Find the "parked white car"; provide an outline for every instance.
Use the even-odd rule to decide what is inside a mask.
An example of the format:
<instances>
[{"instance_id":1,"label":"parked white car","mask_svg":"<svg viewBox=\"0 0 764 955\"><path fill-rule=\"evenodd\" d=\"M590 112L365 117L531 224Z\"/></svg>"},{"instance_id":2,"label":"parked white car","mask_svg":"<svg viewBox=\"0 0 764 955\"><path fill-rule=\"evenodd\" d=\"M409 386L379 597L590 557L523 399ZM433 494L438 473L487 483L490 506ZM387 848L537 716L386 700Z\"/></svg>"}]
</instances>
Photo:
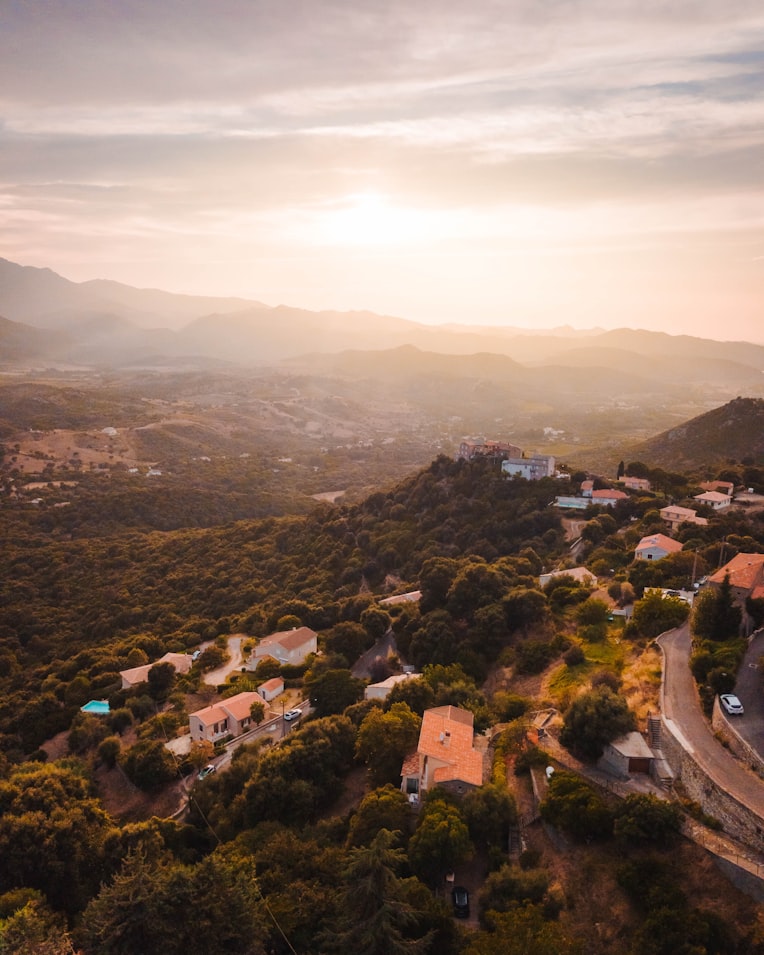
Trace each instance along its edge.
<instances>
[{"instance_id":1,"label":"parked white car","mask_svg":"<svg viewBox=\"0 0 764 955\"><path fill-rule=\"evenodd\" d=\"M740 715L744 714L744 708L739 698L733 694L722 694L719 698L722 706L727 713L731 715Z\"/></svg>"}]
</instances>

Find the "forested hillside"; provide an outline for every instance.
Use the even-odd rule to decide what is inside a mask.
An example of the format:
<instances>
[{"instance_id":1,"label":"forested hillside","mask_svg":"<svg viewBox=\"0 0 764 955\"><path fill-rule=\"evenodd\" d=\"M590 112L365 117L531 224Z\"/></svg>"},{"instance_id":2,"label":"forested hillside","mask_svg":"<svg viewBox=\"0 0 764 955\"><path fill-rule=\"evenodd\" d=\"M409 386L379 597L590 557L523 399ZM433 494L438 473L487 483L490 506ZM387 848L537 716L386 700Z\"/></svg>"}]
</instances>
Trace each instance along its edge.
<instances>
[{"instance_id":1,"label":"forested hillside","mask_svg":"<svg viewBox=\"0 0 764 955\"><path fill-rule=\"evenodd\" d=\"M678 530L682 550L659 562L634 561L639 536L664 528L657 512L668 500L685 501L696 489L688 478L635 464L661 491L633 493L611 510L593 505L576 515L575 527L549 504L571 490L571 481L506 479L495 461L456 462L441 456L410 478L353 506L318 505L309 515L247 520L209 528L140 532L80 500L70 525L46 526L46 511L8 506L3 512L0 575L0 951L28 951L102 953L308 953L405 951L453 955L669 952L761 952L754 907L708 866L698 849L677 841L681 804L604 799L579 778L560 773L541 809L568 846L561 857L538 828L528 828L526 851L509 855L506 846L531 789L524 773L552 757L527 745L528 713L553 706L564 716L560 742L584 761L595 758L610 735L633 727L657 698L659 667L650 639L688 614L682 602L641 597L645 586L683 587L736 551L764 551L762 519L738 510ZM179 780L213 753L198 746L184 762L173 759L164 743L187 730L189 712L277 675L313 709L275 746L260 739L240 747L224 770L203 779ZM486 783L459 799L435 786L416 814L399 788L402 759L415 747L424 710L448 704L470 712L477 734L489 730ZM217 689L202 679L225 660L228 635L239 634L249 647L273 631L300 625L318 631L320 653L298 666L264 660L254 674L235 672ZM380 679L409 663L423 675L397 686L384 702L362 701L364 680L352 675L351 665L391 627L398 656L374 661L373 675ZM194 647L203 650L188 674L177 675L163 663L135 689L121 689L119 671ZM741 642L725 630L697 661L702 694L716 691L720 654L732 668ZM473 915L466 930L454 921L443 879L454 867L471 879ZM597 586L562 575L540 588L540 572L570 566L573 538L578 556L600 578ZM665 887L683 882L664 910L639 888L648 869ZM180 801L187 788L190 796L182 821L156 817L158 806ZM417 589L421 600L384 607L378 598ZM597 893L580 893L580 866L596 871ZM80 712L91 698L110 701L106 718ZM632 622L625 629L611 611L635 601ZM54 738L67 755L50 761ZM131 485L124 485L125 515L130 511Z\"/></svg>"}]
</instances>

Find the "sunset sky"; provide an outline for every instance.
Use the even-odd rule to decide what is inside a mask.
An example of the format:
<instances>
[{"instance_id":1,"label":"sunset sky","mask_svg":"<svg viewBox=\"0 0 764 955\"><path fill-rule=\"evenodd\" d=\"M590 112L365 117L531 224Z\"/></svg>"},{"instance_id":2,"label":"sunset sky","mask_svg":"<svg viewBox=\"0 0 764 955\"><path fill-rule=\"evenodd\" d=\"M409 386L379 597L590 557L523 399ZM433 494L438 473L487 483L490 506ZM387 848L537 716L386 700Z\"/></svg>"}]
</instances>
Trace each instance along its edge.
<instances>
[{"instance_id":1,"label":"sunset sky","mask_svg":"<svg viewBox=\"0 0 764 955\"><path fill-rule=\"evenodd\" d=\"M420 321L551 327L636 327L764 343L764 5L758 0L577 0L358 0L4 0L0 5L0 255L24 265L46 266L75 281L101 278L195 294L235 295L314 309L366 309Z\"/></svg>"}]
</instances>

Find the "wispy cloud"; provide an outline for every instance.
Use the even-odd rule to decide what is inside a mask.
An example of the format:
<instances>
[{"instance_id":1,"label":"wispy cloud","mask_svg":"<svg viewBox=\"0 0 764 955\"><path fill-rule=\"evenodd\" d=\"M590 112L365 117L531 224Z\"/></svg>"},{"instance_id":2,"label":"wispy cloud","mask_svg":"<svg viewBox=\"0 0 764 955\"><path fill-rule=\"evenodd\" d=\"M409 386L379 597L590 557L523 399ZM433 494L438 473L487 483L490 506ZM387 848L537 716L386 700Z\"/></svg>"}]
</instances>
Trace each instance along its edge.
<instances>
[{"instance_id":1,"label":"wispy cloud","mask_svg":"<svg viewBox=\"0 0 764 955\"><path fill-rule=\"evenodd\" d=\"M40 0L0 4L0 198L4 220L0 254L91 278L106 263L123 281L150 282L217 292L230 291L311 306L343 304L455 319L471 278L484 315L531 307L534 288L544 302L549 276L531 282L537 254L558 273L560 289L578 290L580 313L606 324L610 305L597 289L604 263L632 300L655 312L664 297L681 321L711 321L725 290L738 320L751 323L763 291L759 266L740 272L737 241L761 239L764 154L764 7L747 0L668 0L650 3L604 0L423 1L375 0L352 6L337 0L165 0L161 3ZM331 214L358 194L377 194L390 208L377 223L380 249L374 253L373 203L367 204L369 236L355 281L343 277L343 255L352 254L351 230L330 232ZM524 247L530 259L510 281L491 272L504 255L521 260ZM699 301L692 275L699 263L719 284ZM406 274L410 308L390 291L390 270ZM300 264L294 271L255 267L266 260ZM390 238L398 221L402 233L398 258ZM458 277L452 263L460 257L473 263ZM422 267L419 276L408 269L414 256ZM351 218L362 229L363 205ZM216 266L187 270L191 260ZM574 272L560 257L576 255Z\"/></svg>"}]
</instances>

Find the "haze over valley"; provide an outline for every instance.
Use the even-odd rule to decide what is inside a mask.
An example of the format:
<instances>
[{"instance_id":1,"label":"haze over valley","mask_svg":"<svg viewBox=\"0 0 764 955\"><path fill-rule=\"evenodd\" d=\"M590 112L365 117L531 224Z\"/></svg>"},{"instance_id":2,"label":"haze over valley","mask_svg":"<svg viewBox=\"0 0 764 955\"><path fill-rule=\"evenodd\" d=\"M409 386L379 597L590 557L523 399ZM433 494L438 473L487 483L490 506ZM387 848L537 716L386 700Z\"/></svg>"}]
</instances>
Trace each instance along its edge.
<instances>
[{"instance_id":1,"label":"haze over valley","mask_svg":"<svg viewBox=\"0 0 764 955\"><path fill-rule=\"evenodd\" d=\"M445 0L438 3L216 0L21 2L0 2L0 955L764 955L764 81L764 6L749 3Z\"/></svg>"}]
</instances>

